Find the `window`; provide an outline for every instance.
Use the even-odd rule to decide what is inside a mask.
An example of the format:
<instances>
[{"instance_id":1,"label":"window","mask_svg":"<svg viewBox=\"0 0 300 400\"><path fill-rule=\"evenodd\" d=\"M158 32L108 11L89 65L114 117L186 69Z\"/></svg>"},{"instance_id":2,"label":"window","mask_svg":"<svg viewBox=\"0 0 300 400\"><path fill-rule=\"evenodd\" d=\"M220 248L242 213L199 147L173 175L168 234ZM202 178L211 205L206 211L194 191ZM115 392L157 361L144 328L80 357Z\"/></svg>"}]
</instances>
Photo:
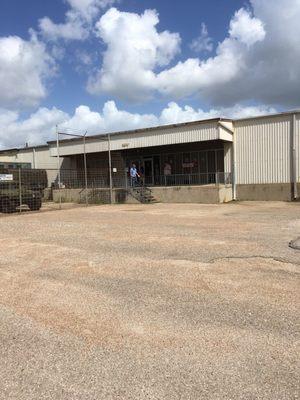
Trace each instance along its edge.
<instances>
[{"instance_id":1,"label":"window","mask_svg":"<svg viewBox=\"0 0 300 400\"><path fill-rule=\"evenodd\" d=\"M24 169L31 169L31 163L9 163L5 162L0 164L0 168L17 169L21 168Z\"/></svg>"}]
</instances>

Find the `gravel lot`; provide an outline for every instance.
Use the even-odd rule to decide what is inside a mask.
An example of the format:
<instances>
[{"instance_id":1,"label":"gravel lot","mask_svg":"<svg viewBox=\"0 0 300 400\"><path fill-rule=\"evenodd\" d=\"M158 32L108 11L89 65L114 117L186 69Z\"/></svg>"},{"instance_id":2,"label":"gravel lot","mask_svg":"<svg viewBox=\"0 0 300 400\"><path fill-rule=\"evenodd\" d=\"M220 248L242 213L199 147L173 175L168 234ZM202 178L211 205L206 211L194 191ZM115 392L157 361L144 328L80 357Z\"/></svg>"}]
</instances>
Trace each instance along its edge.
<instances>
[{"instance_id":1,"label":"gravel lot","mask_svg":"<svg viewBox=\"0 0 300 400\"><path fill-rule=\"evenodd\" d=\"M300 204L274 202L213 205L169 205L165 204L81 207L65 210L0 217L0 400L39 400L50 399L91 400L144 400L257 399L288 400L300 398L299 361L300 251L289 248L289 241L300 237Z\"/></svg>"}]
</instances>

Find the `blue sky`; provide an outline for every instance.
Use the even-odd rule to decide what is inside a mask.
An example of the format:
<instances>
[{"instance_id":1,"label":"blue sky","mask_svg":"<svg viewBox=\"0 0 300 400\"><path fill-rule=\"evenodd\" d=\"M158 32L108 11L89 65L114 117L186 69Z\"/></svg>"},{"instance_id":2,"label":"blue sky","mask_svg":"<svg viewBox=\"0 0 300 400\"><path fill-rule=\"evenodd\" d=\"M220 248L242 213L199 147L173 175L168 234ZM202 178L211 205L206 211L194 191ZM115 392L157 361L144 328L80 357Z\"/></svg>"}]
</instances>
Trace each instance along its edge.
<instances>
[{"instance_id":1,"label":"blue sky","mask_svg":"<svg viewBox=\"0 0 300 400\"><path fill-rule=\"evenodd\" d=\"M298 48L300 5L298 0L233 0L187 1L128 0L26 0L0 0L0 146L21 145L25 142L40 143L51 137L55 124L73 129L88 130L90 134L108 131L199 119L220 115L234 117L272 112L299 107L298 99L300 56Z\"/></svg>"},{"instance_id":2,"label":"blue sky","mask_svg":"<svg viewBox=\"0 0 300 400\"><path fill-rule=\"evenodd\" d=\"M235 11L247 3L246 1L230 0L226 1L222 0L206 1L188 0L184 2L177 0L170 1L148 0L124 0L116 5L123 11L141 14L146 9L156 9L160 17L159 29L174 32L180 32L183 44L181 54L174 61L181 58L187 58L194 55L188 44L200 33L201 21L206 24L213 39L217 43L223 39L227 32L230 19ZM78 105L83 103L95 108L101 107L103 103L111 96L90 96L85 89L86 76L83 70L79 72L74 69L74 50L83 49L93 53L101 53L105 47L95 39L91 38L83 43L77 41L62 45L66 48L66 56L60 63L60 69L58 77L53 81L49 90L49 96L41 104L48 107L55 106L71 113ZM2 10L0 17L0 36L17 35L28 40L30 28L36 29L38 20L47 16L57 23L64 23L65 13L69 8L67 3L62 0L29 0L21 2L17 0L1 0ZM159 111L166 103L165 99L160 101L157 100L148 104L120 104L128 109L150 112ZM190 104L201 105L199 99L195 101L190 100Z\"/></svg>"}]
</instances>

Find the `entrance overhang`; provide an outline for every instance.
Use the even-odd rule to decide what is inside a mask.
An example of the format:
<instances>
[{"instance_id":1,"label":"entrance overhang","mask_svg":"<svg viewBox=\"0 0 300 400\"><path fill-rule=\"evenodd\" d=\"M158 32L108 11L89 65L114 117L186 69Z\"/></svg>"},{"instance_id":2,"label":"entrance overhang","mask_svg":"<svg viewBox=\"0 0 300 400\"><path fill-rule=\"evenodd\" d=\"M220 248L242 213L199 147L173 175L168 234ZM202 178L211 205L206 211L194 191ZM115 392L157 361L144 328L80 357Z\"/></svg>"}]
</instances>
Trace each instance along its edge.
<instances>
[{"instance_id":1,"label":"entrance overhang","mask_svg":"<svg viewBox=\"0 0 300 400\"><path fill-rule=\"evenodd\" d=\"M213 120L203 121L152 128L142 129L134 131L119 132L110 134L110 145L111 151L118 151L141 148L189 143L220 140L228 142L233 142L233 124L231 120L215 119ZM104 140L109 135L98 135L94 136L86 137L85 149L86 147L86 153L108 152L108 140ZM79 139L60 140L59 152L61 156L69 156L83 153L83 142ZM50 156L57 156L56 142L49 142Z\"/></svg>"}]
</instances>

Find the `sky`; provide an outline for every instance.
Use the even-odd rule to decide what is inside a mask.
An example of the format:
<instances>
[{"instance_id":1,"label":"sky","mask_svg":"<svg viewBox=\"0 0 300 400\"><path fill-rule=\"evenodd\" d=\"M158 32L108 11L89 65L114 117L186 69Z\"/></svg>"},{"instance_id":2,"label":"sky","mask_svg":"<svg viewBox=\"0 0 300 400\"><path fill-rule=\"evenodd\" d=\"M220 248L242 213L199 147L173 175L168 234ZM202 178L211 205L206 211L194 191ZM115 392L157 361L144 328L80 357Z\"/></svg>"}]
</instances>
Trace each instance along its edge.
<instances>
[{"instance_id":1,"label":"sky","mask_svg":"<svg viewBox=\"0 0 300 400\"><path fill-rule=\"evenodd\" d=\"M95 134L218 117L240 118L300 108L300 48L298 42L300 35L300 0L171 0L26 0L0 0L0 148L41 144L54 139L56 126L67 132Z\"/></svg>"}]
</instances>

